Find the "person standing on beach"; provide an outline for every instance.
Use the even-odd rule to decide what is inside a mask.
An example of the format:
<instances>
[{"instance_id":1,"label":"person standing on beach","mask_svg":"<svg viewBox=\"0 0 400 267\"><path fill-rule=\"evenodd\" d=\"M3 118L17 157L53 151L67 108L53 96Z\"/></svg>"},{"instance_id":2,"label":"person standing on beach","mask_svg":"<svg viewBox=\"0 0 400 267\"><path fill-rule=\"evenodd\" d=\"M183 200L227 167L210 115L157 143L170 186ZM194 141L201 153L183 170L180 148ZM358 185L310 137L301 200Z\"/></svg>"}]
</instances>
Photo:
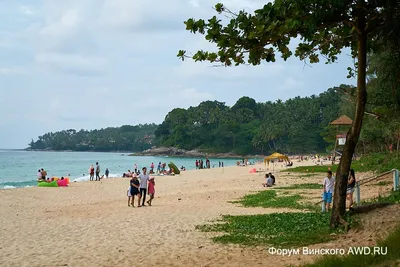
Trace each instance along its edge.
<instances>
[{"instance_id":1,"label":"person standing on beach","mask_svg":"<svg viewBox=\"0 0 400 267\"><path fill-rule=\"evenodd\" d=\"M349 201L349 208L351 208L353 204L353 196L354 190L356 183L355 173L354 169L351 169L350 172L349 179L348 177L347 194L347 198Z\"/></svg>"},{"instance_id":2,"label":"person standing on beach","mask_svg":"<svg viewBox=\"0 0 400 267\"><path fill-rule=\"evenodd\" d=\"M40 168L37 173L37 177L38 181L42 180L42 174Z\"/></svg>"},{"instance_id":3,"label":"person standing on beach","mask_svg":"<svg viewBox=\"0 0 400 267\"><path fill-rule=\"evenodd\" d=\"M323 201L325 204L325 210L328 211L330 210L330 205L332 201L332 195L334 190L335 180L335 179L332 174L332 171L328 171L327 173L327 177L324 178L323 187Z\"/></svg>"},{"instance_id":4,"label":"person standing on beach","mask_svg":"<svg viewBox=\"0 0 400 267\"><path fill-rule=\"evenodd\" d=\"M108 168L106 168L105 173L106 178L108 178L109 174L109 172Z\"/></svg>"},{"instance_id":5,"label":"person standing on beach","mask_svg":"<svg viewBox=\"0 0 400 267\"><path fill-rule=\"evenodd\" d=\"M160 174L161 172L161 162L159 162L157 168L157 174Z\"/></svg>"},{"instance_id":6,"label":"person standing on beach","mask_svg":"<svg viewBox=\"0 0 400 267\"><path fill-rule=\"evenodd\" d=\"M195 164L196 169L199 169L199 161L197 160L196 159Z\"/></svg>"},{"instance_id":7,"label":"person standing on beach","mask_svg":"<svg viewBox=\"0 0 400 267\"><path fill-rule=\"evenodd\" d=\"M133 208L134 206L134 198L137 194L138 198L138 207L140 207L140 195L139 188L140 184L137 178L137 175L135 174L134 173L130 181L130 188L127 193L128 197L128 206L132 205ZM131 198L131 203L130 201Z\"/></svg>"},{"instance_id":8,"label":"person standing on beach","mask_svg":"<svg viewBox=\"0 0 400 267\"><path fill-rule=\"evenodd\" d=\"M93 164L92 164L89 169L90 179L90 181L93 181L94 179L94 168Z\"/></svg>"},{"instance_id":9,"label":"person standing on beach","mask_svg":"<svg viewBox=\"0 0 400 267\"><path fill-rule=\"evenodd\" d=\"M154 173L154 163L152 162L150 166L150 173Z\"/></svg>"},{"instance_id":10,"label":"person standing on beach","mask_svg":"<svg viewBox=\"0 0 400 267\"><path fill-rule=\"evenodd\" d=\"M145 203L147 191L147 187L149 179L149 175L147 173L147 168L145 167L142 168L142 172L139 176L140 180L140 190L139 203L141 197L143 198L142 202L142 206L145 206Z\"/></svg>"},{"instance_id":11,"label":"person standing on beach","mask_svg":"<svg viewBox=\"0 0 400 267\"><path fill-rule=\"evenodd\" d=\"M100 164L99 166L98 162L96 162L96 177L95 181L100 181L100 175L99 177L100 171Z\"/></svg>"}]
</instances>

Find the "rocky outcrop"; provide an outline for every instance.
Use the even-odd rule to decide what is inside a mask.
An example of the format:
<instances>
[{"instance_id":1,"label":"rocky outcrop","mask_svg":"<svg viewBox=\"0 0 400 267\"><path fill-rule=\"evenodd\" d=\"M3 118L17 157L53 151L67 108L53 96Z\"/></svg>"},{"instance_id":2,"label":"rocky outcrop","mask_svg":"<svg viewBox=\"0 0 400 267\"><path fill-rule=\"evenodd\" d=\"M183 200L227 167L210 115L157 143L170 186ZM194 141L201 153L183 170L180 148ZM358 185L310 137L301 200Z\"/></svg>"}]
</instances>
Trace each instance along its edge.
<instances>
[{"instance_id":1,"label":"rocky outcrop","mask_svg":"<svg viewBox=\"0 0 400 267\"><path fill-rule=\"evenodd\" d=\"M131 154L131 156L168 156L185 157L202 158L206 157L217 158L242 158L245 156L231 153L207 153L196 150L188 150L180 149L173 147L156 147L149 149L142 152Z\"/></svg>"}]
</instances>

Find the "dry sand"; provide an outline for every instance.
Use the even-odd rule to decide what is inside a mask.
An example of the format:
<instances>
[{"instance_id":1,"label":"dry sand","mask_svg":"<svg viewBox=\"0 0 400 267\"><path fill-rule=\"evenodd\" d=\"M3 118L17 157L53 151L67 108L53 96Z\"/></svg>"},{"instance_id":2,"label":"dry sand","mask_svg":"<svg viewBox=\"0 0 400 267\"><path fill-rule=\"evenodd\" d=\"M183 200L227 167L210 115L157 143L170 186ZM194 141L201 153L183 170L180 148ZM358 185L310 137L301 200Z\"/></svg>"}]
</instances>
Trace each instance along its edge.
<instances>
[{"instance_id":1,"label":"dry sand","mask_svg":"<svg viewBox=\"0 0 400 267\"><path fill-rule=\"evenodd\" d=\"M0 190L0 266L132 266L137 263L149 266L281 266L309 262L313 257L303 255L288 257L269 255L265 248L249 248L232 245L214 244L210 239L210 234L195 231L195 226L217 219L221 215L256 214L286 211L281 209L244 208L228 202L255 191L264 190L261 186L264 173L248 174L249 167L233 167L188 171L179 176L156 176L156 196L152 207L128 208L126 193L129 183L128 178L105 179L100 182L85 182L73 183L67 188L28 188L8 190ZM300 183L322 183L323 175L303 177L299 174L277 173L282 166L278 164L275 169L278 185L285 185ZM330 246L349 246L358 242L345 237L334 242L330 242ZM393 209L386 212L389 221L386 230L392 229L395 224L389 222L400 219L393 217ZM313 195L318 202L321 191L316 190ZM310 162L295 162L295 166L311 164ZM364 233L357 233L360 237L371 232L365 229ZM368 239L373 243L377 237L373 236ZM386 217L380 214L380 221ZM264 167L258 164L257 169Z\"/></svg>"}]
</instances>

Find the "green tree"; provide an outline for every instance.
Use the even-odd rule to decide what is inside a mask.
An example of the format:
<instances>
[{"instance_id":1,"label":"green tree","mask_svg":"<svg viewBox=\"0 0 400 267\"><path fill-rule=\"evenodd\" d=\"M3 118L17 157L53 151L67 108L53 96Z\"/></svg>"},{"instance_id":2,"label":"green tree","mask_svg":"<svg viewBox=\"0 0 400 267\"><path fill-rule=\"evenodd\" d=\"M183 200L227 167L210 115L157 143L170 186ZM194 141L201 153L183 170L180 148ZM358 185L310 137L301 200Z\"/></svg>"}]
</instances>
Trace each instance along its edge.
<instances>
[{"instance_id":1,"label":"green tree","mask_svg":"<svg viewBox=\"0 0 400 267\"><path fill-rule=\"evenodd\" d=\"M196 61L220 62L226 66L248 64L259 65L262 61L275 62L277 52L285 60L293 54L288 45L292 38L300 37L300 41L295 50L295 55L302 60L308 59L312 63L319 63L319 56L323 55L328 63L336 61L343 48L350 48L353 56L357 58L357 75L356 108L353 124L347 135L347 139L337 172L332 216L330 225L334 227L341 223L346 223L342 218L345 212L347 180L352 159L361 131L367 98L366 83L367 54L370 49L378 49L377 37L388 38L390 31L386 30L395 23L398 25L398 17L394 9L398 10L399 1L393 0L382 1L348 0L275 0L250 14L244 11L237 13L232 12L222 4L218 4L214 7L219 14L226 13L232 16L230 21L225 25L215 16L207 21L203 20L188 19L185 23L188 31L205 35L205 39L217 44L218 52L199 51L191 57ZM180 50L177 55L183 60L186 56L186 51Z\"/></svg>"}]
</instances>

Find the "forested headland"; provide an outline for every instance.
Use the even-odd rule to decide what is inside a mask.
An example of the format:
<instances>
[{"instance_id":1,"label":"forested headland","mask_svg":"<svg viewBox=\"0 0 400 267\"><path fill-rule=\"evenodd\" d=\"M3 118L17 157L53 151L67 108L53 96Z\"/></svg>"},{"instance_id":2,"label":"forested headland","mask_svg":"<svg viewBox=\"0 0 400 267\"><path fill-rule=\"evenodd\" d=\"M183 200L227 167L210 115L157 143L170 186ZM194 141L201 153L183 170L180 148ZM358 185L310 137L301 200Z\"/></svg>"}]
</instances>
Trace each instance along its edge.
<instances>
[{"instance_id":1,"label":"forested headland","mask_svg":"<svg viewBox=\"0 0 400 267\"><path fill-rule=\"evenodd\" d=\"M229 152L242 155L266 154L277 151L290 154L301 153L329 153L333 148L337 131L346 133L347 128L338 129L328 124L343 114L353 119L355 106L355 87L345 85L329 89L320 94L307 97L297 97L282 101L260 103L250 97L242 97L231 107L220 101L206 101L187 109L177 108L170 111L160 125L152 124L131 126L125 125L120 127L95 130L67 130L45 134L29 144L29 149L53 150L94 151L120 151L139 152L155 146L174 147L187 150L196 150L211 153L225 153ZM396 72L390 70L394 59L384 53L369 56L368 100L363 127L357 149L358 153L386 151L391 144L394 150L399 149L400 135L400 95L398 83L394 82Z\"/></svg>"},{"instance_id":2,"label":"forested headland","mask_svg":"<svg viewBox=\"0 0 400 267\"><path fill-rule=\"evenodd\" d=\"M153 132L157 129L158 125L154 124L145 124L132 126L128 125L124 125L120 127L109 127L104 129L86 130L79 130L79 131L72 129L55 132L50 132L38 137L36 141L32 140L29 145L28 150L48 150L63 151L67 150L76 151L97 151L101 152L120 151L141 151L150 148L155 137Z\"/></svg>"}]
</instances>

